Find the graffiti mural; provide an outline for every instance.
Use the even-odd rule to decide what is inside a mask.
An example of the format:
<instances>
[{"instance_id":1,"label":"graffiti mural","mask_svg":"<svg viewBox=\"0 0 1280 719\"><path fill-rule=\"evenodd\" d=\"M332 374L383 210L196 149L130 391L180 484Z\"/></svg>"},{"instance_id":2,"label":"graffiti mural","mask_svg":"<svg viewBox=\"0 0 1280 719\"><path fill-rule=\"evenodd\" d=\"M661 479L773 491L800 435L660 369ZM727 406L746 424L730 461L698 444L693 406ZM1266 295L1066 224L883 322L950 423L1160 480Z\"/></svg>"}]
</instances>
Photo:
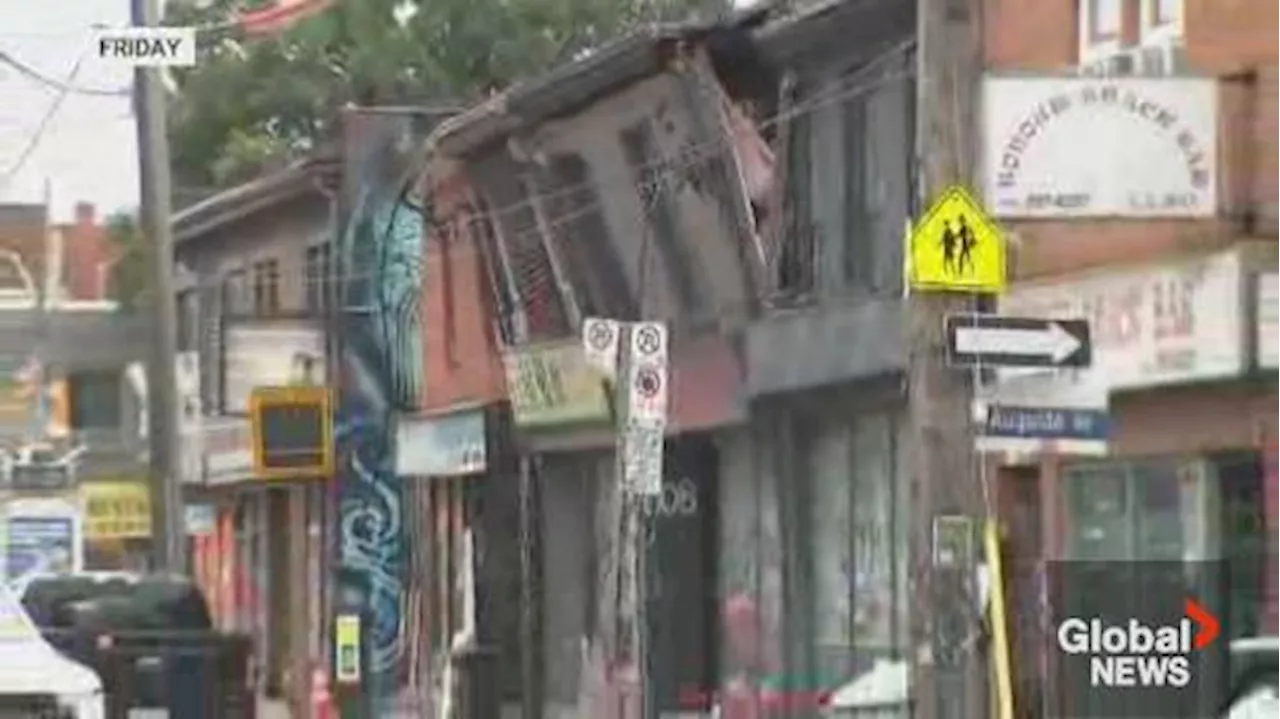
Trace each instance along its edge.
<instances>
[{"instance_id":1,"label":"graffiti mural","mask_svg":"<svg viewBox=\"0 0 1280 719\"><path fill-rule=\"evenodd\" d=\"M374 692L382 697L395 691L404 645L402 634L406 559L403 490L394 473L393 411L409 408L417 399L421 367L418 316L422 215L406 196L405 142L416 134L407 122L368 122L356 118L347 147L348 209L342 233L343 294L339 336L340 388L335 430L339 461L339 522L336 552L343 576L359 576L363 585L354 589L366 597L371 682Z\"/></svg>"}]
</instances>

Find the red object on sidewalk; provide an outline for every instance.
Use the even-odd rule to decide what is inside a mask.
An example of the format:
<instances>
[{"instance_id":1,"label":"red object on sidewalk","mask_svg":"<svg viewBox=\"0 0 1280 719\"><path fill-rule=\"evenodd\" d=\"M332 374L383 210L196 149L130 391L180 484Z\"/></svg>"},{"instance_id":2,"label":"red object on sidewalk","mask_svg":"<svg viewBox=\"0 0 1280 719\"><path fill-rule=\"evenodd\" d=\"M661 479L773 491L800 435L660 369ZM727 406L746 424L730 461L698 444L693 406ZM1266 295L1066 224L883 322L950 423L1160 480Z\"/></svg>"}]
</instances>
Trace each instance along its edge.
<instances>
[{"instance_id":1,"label":"red object on sidewalk","mask_svg":"<svg viewBox=\"0 0 1280 719\"><path fill-rule=\"evenodd\" d=\"M322 668L317 668L313 670L310 702L310 713L311 719L334 719L334 709L327 672Z\"/></svg>"}]
</instances>

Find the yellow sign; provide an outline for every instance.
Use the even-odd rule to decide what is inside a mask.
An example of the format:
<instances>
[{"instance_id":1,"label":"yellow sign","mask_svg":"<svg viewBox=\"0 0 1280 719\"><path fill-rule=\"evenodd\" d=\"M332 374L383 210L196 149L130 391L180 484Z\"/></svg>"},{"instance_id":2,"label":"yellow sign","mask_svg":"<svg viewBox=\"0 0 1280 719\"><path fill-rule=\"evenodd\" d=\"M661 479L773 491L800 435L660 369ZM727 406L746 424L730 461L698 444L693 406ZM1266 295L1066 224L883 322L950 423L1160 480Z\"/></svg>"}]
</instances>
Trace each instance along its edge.
<instances>
[{"instance_id":1,"label":"yellow sign","mask_svg":"<svg viewBox=\"0 0 1280 719\"><path fill-rule=\"evenodd\" d=\"M151 536L151 516L150 495L148 485L141 481L86 481L81 484L80 491L84 514L84 535L87 540L145 538Z\"/></svg>"},{"instance_id":2,"label":"yellow sign","mask_svg":"<svg viewBox=\"0 0 1280 719\"><path fill-rule=\"evenodd\" d=\"M941 195L911 234L909 241L908 279L912 289L996 293L1002 292L1006 286L1006 244L1002 231L962 187L954 186Z\"/></svg>"},{"instance_id":3,"label":"yellow sign","mask_svg":"<svg viewBox=\"0 0 1280 719\"><path fill-rule=\"evenodd\" d=\"M249 410L255 475L261 479L326 478L333 475L335 463L332 412L332 392L326 386L280 386L276 387L254 387L249 398Z\"/></svg>"},{"instance_id":4,"label":"yellow sign","mask_svg":"<svg viewBox=\"0 0 1280 719\"><path fill-rule=\"evenodd\" d=\"M336 679L340 682L347 683L359 681L361 673L360 660L360 618L355 615L345 614L337 617L335 632L336 658Z\"/></svg>"},{"instance_id":5,"label":"yellow sign","mask_svg":"<svg viewBox=\"0 0 1280 719\"><path fill-rule=\"evenodd\" d=\"M554 427L607 421L610 415L603 374L588 364L580 342L570 341L527 348L505 355L504 361L511 404L516 425L523 429L549 429Z\"/></svg>"}]
</instances>

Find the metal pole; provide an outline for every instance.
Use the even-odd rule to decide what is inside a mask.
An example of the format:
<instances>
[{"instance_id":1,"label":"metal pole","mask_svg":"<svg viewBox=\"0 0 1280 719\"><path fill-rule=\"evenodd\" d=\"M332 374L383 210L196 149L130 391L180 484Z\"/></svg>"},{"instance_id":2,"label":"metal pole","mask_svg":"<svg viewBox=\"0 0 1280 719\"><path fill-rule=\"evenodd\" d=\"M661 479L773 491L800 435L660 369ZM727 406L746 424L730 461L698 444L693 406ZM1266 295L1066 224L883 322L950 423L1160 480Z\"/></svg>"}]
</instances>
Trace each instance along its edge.
<instances>
[{"instance_id":1,"label":"metal pole","mask_svg":"<svg viewBox=\"0 0 1280 719\"><path fill-rule=\"evenodd\" d=\"M914 448L913 485L912 585L909 594L914 597L912 639L913 652L912 679L917 717L930 719L986 716L987 682L982 660L970 641L982 632L971 591L975 557L961 557L953 567L934 564L933 535L936 519L943 516L967 517L971 529L978 527L986 514L980 473L971 436L972 388L969 377L946 366L944 320L949 313L972 311L971 297L961 294L912 291L907 301L909 361L909 436ZM917 0L917 150L920 206L928 206L950 185L972 181L978 93L983 69L981 45L981 3L976 0Z\"/></svg>"},{"instance_id":2,"label":"metal pole","mask_svg":"<svg viewBox=\"0 0 1280 719\"><path fill-rule=\"evenodd\" d=\"M135 106L140 174L141 226L144 238L152 244L151 252L153 293L152 352L148 366L148 385L153 569L185 574L185 554L179 467L180 451L176 429L179 418L175 385L176 329L177 319L173 272L173 249L170 222L171 183L166 125L165 101L159 70L152 68L135 69ZM134 26L159 26L161 17L160 0L130 0Z\"/></svg>"}]
</instances>

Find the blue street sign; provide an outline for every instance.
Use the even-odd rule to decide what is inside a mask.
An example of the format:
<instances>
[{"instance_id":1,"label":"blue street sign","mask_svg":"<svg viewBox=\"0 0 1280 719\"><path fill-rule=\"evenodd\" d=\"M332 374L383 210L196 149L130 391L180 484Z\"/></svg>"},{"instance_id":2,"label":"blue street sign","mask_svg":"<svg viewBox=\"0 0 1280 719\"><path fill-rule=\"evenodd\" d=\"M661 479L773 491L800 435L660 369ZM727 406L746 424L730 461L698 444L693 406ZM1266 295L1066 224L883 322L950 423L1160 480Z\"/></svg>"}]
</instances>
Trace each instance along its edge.
<instances>
[{"instance_id":1,"label":"blue street sign","mask_svg":"<svg viewBox=\"0 0 1280 719\"><path fill-rule=\"evenodd\" d=\"M981 428L981 435L992 437L1031 439L1052 439L1106 441L1110 431L1110 418L1107 410L1095 409L1028 407L989 405L987 412L987 417Z\"/></svg>"}]
</instances>

